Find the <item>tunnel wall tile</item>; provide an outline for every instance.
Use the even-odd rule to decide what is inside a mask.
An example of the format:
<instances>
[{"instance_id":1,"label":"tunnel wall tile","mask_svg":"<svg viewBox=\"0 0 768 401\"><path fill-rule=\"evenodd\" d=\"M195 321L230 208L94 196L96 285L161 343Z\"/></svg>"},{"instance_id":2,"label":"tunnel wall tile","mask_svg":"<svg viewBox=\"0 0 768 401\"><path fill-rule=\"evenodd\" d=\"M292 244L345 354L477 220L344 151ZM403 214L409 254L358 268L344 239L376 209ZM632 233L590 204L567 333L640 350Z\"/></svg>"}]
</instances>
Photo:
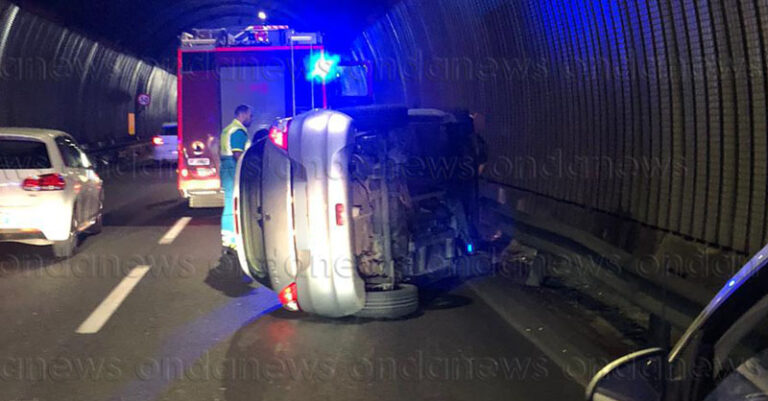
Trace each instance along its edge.
<instances>
[{"instance_id":1,"label":"tunnel wall tile","mask_svg":"<svg viewBox=\"0 0 768 401\"><path fill-rule=\"evenodd\" d=\"M0 0L0 126L20 126L57 129L68 132L82 142L96 144L128 139L128 113L136 113L138 135L147 136L158 133L162 123L176 120L176 77L167 71L93 41L77 33L20 9L6 0ZM135 99L140 92L152 95L152 104L145 109L138 108Z\"/></svg>"},{"instance_id":2,"label":"tunnel wall tile","mask_svg":"<svg viewBox=\"0 0 768 401\"><path fill-rule=\"evenodd\" d=\"M387 66L388 74L377 73L376 92L378 102L427 107L464 108L486 116L488 130L482 133L488 143L491 159L486 170L486 179L532 195L546 198L586 210L580 215L551 209L538 211L606 237L634 224L744 253L755 252L766 242L768 174L766 119L768 4L756 0L687 0L538 0L404 0L360 36L353 46L354 57Z\"/></svg>"}]
</instances>

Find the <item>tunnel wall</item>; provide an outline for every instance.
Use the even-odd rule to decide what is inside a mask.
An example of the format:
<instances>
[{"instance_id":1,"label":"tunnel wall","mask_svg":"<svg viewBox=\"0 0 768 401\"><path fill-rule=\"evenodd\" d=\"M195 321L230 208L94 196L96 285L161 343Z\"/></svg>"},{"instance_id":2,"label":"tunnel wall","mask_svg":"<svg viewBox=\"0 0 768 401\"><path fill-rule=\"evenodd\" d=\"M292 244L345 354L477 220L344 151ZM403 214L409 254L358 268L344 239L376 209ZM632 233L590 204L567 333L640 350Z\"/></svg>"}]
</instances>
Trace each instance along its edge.
<instances>
[{"instance_id":1,"label":"tunnel wall","mask_svg":"<svg viewBox=\"0 0 768 401\"><path fill-rule=\"evenodd\" d=\"M483 174L487 180L504 185L527 198L517 206L579 227L631 251L640 232L650 230L743 253L759 250L766 241L766 78L766 36L768 28L768 3L762 1L610 0L404 0L362 34L353 45L354 57L373 61L376 66L376 93L378 103L405 103L409 106L463 108L481 114L478 121L491 156Z\"/></svg>"},{"instance_id":2,"label":"tunnel wall","mask_svg":"<svg viewBox=\"0 0 768 401\"><path fill-rule=\"evenodd\" d=\"M165 70L148 64L138 59L106 47L79 34L22 10L17 6L4 0L0 0L0 126L18 126L59 129L71 134L82 142L97 145L106 145L113 141L129 140L128 129L128 113L136 113L137 136L157 134L163 122L176 121L176 77ZM150 106L143 108L137 105L135 99L140 92L150 94L152 98Z\"/></svg>"}]
</instances>

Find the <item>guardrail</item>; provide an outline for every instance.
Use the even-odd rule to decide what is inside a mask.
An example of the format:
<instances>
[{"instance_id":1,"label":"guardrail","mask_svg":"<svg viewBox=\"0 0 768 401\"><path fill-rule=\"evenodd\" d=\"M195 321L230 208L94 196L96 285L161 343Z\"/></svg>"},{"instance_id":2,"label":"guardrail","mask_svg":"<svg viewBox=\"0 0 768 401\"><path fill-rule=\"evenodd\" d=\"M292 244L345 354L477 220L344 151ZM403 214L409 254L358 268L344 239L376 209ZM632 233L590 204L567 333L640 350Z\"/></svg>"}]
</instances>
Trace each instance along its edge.
<instances>
[{"instance_id":1,"label":"guardrail","mask_svg":"<svg viewBox=\"0 0 768 401\"><path fill-rule=\"evenodd\" d=\"M140 138L130 139L131 140L119 141L99 142L92 144L82 144L83 149L96 164L101 166L112 164L135 163L149 158L152 150L152 145L149 139Z\"/></svg>"},{"instance_id":2,"label":"guardrail","mask_svg":"<svg viewBox=\"0 0 768 401\"><path fill-rule=\"evenodd\" d=\"M480 202L481 208L485 213L486 222L502 230L504 234L525 244L566 260L578 260L577 272L584 274L610 288L649 315L648 337L659 346L669 346L672 338L672 328L683 332L691 323L709 301L712 295L709 291L672 275L665 275L663 280L656 276L645 274L640 266L640 262L629 253L576 228L560 223L555 220L536 217L517 211L509 205L502 204L493 199L483 197Z\"/></svg>"}]
</instances>

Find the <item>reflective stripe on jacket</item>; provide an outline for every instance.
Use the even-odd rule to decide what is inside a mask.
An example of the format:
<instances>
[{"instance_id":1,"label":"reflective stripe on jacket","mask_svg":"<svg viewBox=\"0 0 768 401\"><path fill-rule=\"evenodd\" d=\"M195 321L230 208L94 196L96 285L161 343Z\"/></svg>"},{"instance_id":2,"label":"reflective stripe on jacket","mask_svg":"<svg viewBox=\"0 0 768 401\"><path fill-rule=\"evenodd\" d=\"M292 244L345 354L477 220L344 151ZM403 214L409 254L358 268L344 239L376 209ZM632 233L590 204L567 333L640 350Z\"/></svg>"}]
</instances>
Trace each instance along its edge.
<instances>
[{"instance_id":1,"label":"reflective stripe on jacket","mask_svg":"<svg viewBox=\"0 0 768 401\"><path fill-rule=\"evenodd\" d=\"M240 152L244 152L250 145L250 141L247 141L244 149L237 148L233 149L231 142L232 135L241 130L247 138L248 136L246 127L238 120L235 118L231 124L224 128L221 135L220 150L220 155L223 157L231 157L235 151Z\"/></svg>"}]
</instances>

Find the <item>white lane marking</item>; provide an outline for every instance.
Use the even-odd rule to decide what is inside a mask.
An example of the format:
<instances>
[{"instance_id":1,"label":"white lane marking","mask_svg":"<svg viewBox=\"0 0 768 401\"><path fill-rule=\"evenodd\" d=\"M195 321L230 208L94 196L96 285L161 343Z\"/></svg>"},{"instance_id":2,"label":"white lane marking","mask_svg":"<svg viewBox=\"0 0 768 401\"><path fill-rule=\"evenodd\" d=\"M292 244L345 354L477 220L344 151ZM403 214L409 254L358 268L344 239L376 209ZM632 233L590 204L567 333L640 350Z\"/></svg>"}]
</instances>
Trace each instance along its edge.
<instances>
[{"instance_id":1,"label":"white lane marking","mask_svg":"<svg viewBox=\"0 0 768 401\"><path fill-rule=\"evenodd\" d=\"M76 332L80 334L95 334L100 330L130 293L133 289L146 274L149 270L151 266L142 265L134 268L113 290L92 313L79 327Z\"/></svg>"},{"instance_id":2,"label":"white lane marking","mask_svg":"<svg viewBox=\"0 0 768 401\"><path fill-rule=\"evenodd\" d=\"M183 217L177 221L174 225L160 240L157 244L164 245L168 245L172 243L189 223L193 219L190 217Z\"/></svg>"}]
</instances>

